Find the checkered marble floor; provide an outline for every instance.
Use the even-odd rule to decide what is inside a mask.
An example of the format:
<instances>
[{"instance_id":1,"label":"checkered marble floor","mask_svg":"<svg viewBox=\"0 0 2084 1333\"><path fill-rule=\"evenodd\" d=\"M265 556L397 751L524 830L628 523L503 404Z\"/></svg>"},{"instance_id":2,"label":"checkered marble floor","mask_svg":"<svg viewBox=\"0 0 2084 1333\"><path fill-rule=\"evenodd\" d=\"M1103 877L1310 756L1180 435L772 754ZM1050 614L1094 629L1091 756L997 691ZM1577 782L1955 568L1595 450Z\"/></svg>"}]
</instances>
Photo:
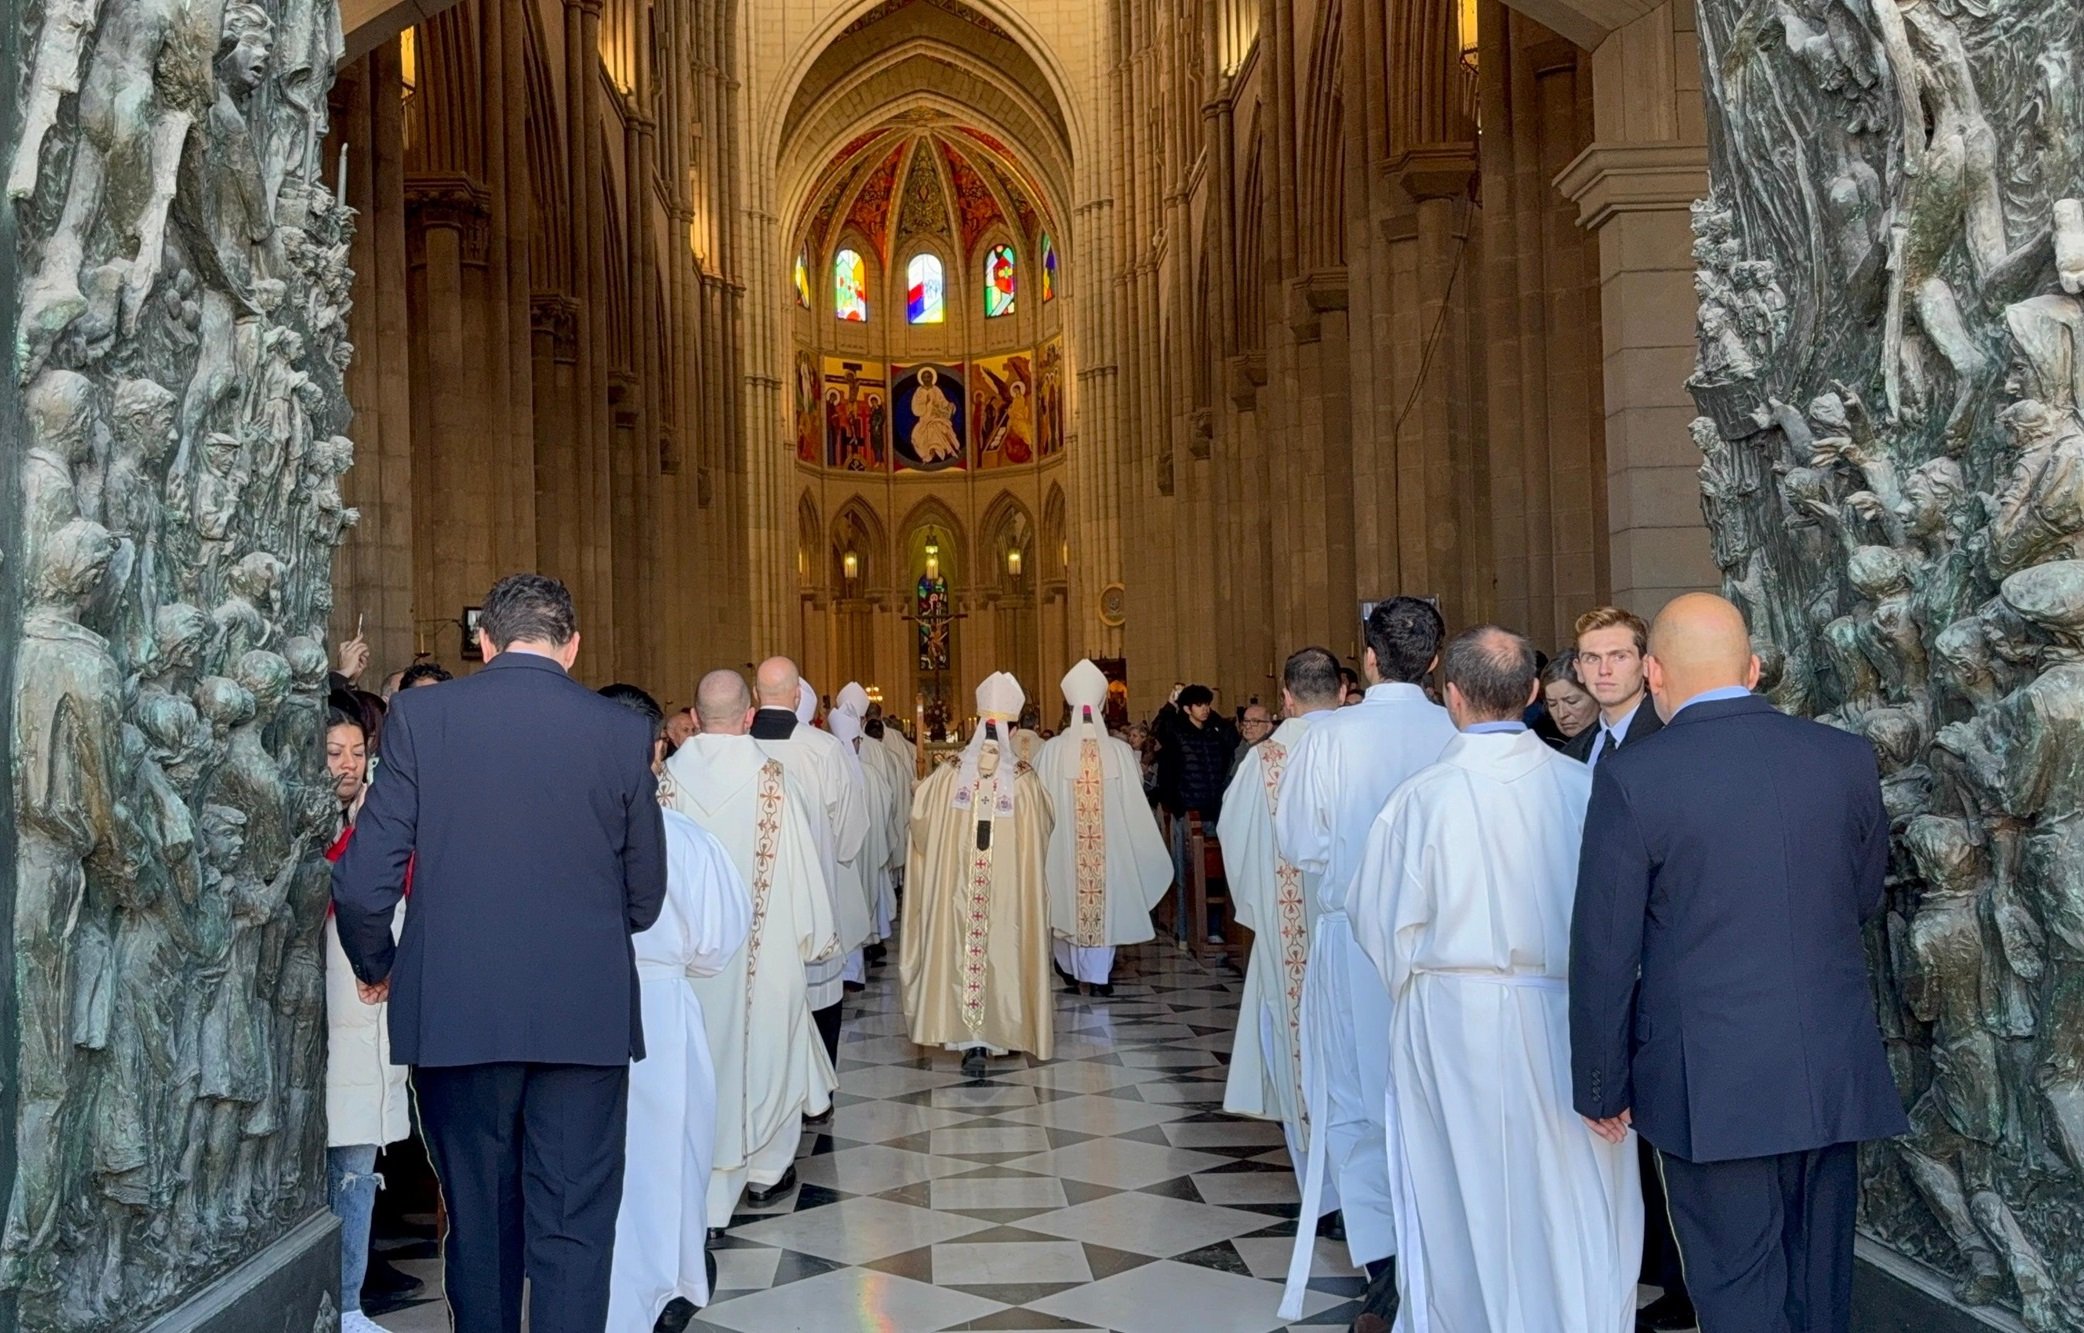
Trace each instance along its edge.
<instances>
[{"instance_id":1,"label":"checkered marble floor","mask_svg":"<svg viewBox=\"0 0 2084 1333\"><path fill-rule=\"evenodd\" d=\"M1234 973L1210 971L1165 944L1122 950L1111 999L1057 995L1057 1058L1045 1063L1020 1055L995 1060L982 1084L964 1079L956 1054L912 1046L898 1002L895 955L847 1005L833 1122L805 1132L797 1165L799 1186L769 1207L742 1211L714 1250L719 1266L718 1296L688 1327L751 1333L857 1329L896 1333L960 1330L1106 1329L1121 1333L1267 1333L1285 1326L1275 1313L1300 1203L1278 1126L1224 1116L1219 1109L1241 984ZM1347 1263L1343 1245L1321 1240L1301 1328L1345 1328L1357 1313L1366 1279ZM442 1333L447 1324L438 1301L381 1317L392 1333ZM431 1260L403 1260L401 1268L439 1282Z\"/></svg>"}]
</instances>

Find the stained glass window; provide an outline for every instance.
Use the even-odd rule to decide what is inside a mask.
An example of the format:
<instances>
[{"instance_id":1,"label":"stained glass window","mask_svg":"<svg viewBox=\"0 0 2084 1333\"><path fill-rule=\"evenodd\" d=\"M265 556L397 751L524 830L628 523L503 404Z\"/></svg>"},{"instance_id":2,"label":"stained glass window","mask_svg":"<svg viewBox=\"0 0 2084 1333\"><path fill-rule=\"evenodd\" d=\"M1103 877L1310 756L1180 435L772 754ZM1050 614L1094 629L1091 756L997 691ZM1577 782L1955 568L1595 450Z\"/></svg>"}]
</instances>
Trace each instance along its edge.
<instances>
[{"instance_id":1,"label":"stained glass window","mask_svg":"<svg viewBox=\"0 0 2084 1333\"><path fill-rule=\"evenodd\" d=\"M1016 262L1014 250L1009 246L1001 245L992 248L986 257L984 268L984 305L986 318L997 317L1014 313L1016 300Z\"/></svg>"},{"instance_id":2,"label":"stained glass window","mask_svg":"<svg viewBox=\"0 0 2084 1333\"><path fill-rule=\"evenodd\" d=\"M1047 303L1054 300L1056 296L1057 256L1052 240L1047 233L1043 233L1040 239L1042 261L1041 278L1042 302Z\"/></svg>"},{"instance_id":3,"label":"stained glass window","mask_svg":"<svg viewBox=\"0 0 2084 1333\"><path fill-rule=\"evenodd\" d=\"M862 256L854 249L843 249L835 256L833 272L834 296L834 310L836 319L853 322L866 322L868 318L866 266Z\"/></svg>"},{"instance_id":4,"label":"stained glass window","mask_svg":"<svg viewBox=\"0 0 2084 1333\"><path fill-rule=\"evenodd\" d=\"M939 258L931 254L922 253L912 258L907 269L908 292L907 317L911 324L936 324L944 322L945 317L943 264Z\"/></svg>"},{"instance_id":5,"label":"stained glass window","mask_svg":"<svg viewBox=\"0 0 2084 1333\"><path fill-rule=\"evenodd\" d=\"M798 304L800 308L809 309L812 303L812 296L806 256L803 252L799 252L794 264L793 280Z\"/></svg>"}]
</instances>

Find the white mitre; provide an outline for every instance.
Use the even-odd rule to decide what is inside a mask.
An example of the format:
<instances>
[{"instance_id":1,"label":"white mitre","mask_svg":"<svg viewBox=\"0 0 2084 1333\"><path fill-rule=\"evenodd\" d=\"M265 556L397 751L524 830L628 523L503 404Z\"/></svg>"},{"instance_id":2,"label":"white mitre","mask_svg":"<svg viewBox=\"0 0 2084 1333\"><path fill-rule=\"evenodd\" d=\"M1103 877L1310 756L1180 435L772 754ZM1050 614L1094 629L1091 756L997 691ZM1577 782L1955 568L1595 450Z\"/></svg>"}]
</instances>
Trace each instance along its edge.
<instances>
[{"instance_id":1,"label":"white mitre","mask_svg":"<svg viewBox=\"0 0 2084 1333\"><path fill-rule=\"evenodd\" d=\"M1071 709L1071 726L1076 727L1082 724L1095 734L1104 734L1103 722L1108 686L1106 675L1090 660L1084 659L1075 664L1063 678L1060 684L1064 699Z\"/></svg>"},{"instance_id":2,"label":"white mitre","mask_svg":"<svg viewBox=\"0 0 2084 1333\"><path fill-rule=\"evenodd\" d=\"M1027 699L1016 678L1006 672L994 672L978 686L975 697L978 714L978 725L963 753L958 781L951 803L955 809L969 809L974 791L980 778L980 756L988 734L995 722L1002 761L996 786L995 818L1011 818L1017 782L1004 761L1012 756L1011 729Z\"/></svg>"},{"instance_id":3,"label":"white mitre","mask_svg":"<svg viewBox=\"0 0 2084 1333\"><path fill-rule=\"evenodd\" d=\"M865 689L857 682L850 682L835 696L834 705L836 709L850 712L857 718L864 718L873 705Z\"/></svg>"},{"instance_id":4,"label":"white mitre","mask_svg":"<svg viewBox=\"0 0 2084 1333\"><path fill-rule=\"evenodd\" d=\"M799 723L808 726L815 722L819 701L818 693L810 683L799 678L799 697L794 711Z\"/></svg>"}]
</instances>

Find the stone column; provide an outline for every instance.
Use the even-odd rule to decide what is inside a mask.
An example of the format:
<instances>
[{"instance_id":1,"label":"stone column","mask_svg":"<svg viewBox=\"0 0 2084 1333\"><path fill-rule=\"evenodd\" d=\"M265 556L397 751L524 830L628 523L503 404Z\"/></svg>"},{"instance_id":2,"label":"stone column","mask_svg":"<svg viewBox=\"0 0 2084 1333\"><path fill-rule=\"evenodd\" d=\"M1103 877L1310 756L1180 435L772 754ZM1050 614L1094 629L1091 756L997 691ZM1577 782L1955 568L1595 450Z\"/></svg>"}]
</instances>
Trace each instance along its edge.
<instances>
[{"instance_id":1,"label":"stone column","mask_svg":"<svg viewBox=\"0 0 2084 1333\"><path fill-rule=\"evenodd\" d=\"M1594 53L1596 140L1556 178L1556 186L1578 204L1580 223L1597 232L1600 255L1608 504L1613 601L1648 616L1679 592L1720 586L1700 506L1698 453L1686 431L1695 410L1685 385L1696 361L1689 204L1707 191L1707 155L1698 53L1691 6L1669 2L1607 38Z\"/></svg>"}]
</instances>

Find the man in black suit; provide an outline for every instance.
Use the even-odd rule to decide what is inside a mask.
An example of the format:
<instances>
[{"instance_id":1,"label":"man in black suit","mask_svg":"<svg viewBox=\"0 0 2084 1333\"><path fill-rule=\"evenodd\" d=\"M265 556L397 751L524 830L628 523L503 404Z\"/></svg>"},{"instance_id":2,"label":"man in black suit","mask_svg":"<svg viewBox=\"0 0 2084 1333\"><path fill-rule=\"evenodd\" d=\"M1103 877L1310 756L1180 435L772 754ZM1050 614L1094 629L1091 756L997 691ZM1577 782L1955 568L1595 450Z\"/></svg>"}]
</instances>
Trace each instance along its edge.
<instances>
[{"instance_id":1,"label":"man in black suit","mask_svg":"<svg viewBox=\"0 0 2084 1333\"><path fill-rule=\"evenodd\" d=\"M1622 608L1606 606L1584 613L1575 624L1573 668L1579 683L1601 707L1595 722L1562 745L1562 754L1594 767L1628 743L1637 743L1660 730L1664 723L1648 696L1645 672L1648 626L1639 616ZM1661 1288L1661 1295L1636 1313L1636 1327L1642 1333L1694 1328L1698 1316L1690 1299L1654 1153L1647 1142L1638 1142L1644 1221L1640 1281Z\"/></svg>"},{"instance_id":2,"label":"man in black suit","mask_svg":"<svg viewBox=\"0 0 2084 1333\"><path fill-rule=\"evenodd\" d=\"M388 998L393 1060L412 1066L419 1116L447 1207L446 1293L457 1333L519 1333L524 1275L532 1284L529 1315L534 1333L602 1333L623 1173L628 1064L644 1054L631 936L657 919L665 892L664 832L651 763L653 732L647 720L590 691L567 674L579 647L575 613L563 584L537 574L501 579L484 601L480 630L487 666L471 677L396 695L386 724L384 762L332 885L340 937L367 1003ZM390 924L411 866L412 884L402 935L394 948Z\"/></svg>"},{"instance_id":3,"label":"man in black suit","mask_svg":"<svg viewBox=\"0 0 2084 1333\"><path fill-rule=\"evenodd\" d=\"M1862 939L1862 921L1881 906L1890 839L1874 753L1866 739L1782 714L1751 692L1759 674L1740 612L1723 598L1691 593L1666 607L1649 639L1648 682L1667 729L1597 765L1585 829L1572 933L1571 1038L1576 1108L1602 1137L1619 1143L1631 1125L1657 1149L1692 1298L1709 1333L1842 1333L1850 1328L1857 1143L1909 1128L1882 1049Z\"/></svg>"},{"instance_id":4,"label":"man in black suit","mask_svg":"<svg viewBox=\"0 0 2084 1333\"><path fill-rule=\"evenodd\" d=\"M1649 628L1637 614L1618 607L1599 607L1581 616L1575 624L1575 661L1579 682L1601 706L1598 720L1564 745L1563 754L1595 767L1602 758L1629 742L1637 741L1660 730L1664 721L1649 702L1644 669Z\"/></svg>"}]
</instances>

